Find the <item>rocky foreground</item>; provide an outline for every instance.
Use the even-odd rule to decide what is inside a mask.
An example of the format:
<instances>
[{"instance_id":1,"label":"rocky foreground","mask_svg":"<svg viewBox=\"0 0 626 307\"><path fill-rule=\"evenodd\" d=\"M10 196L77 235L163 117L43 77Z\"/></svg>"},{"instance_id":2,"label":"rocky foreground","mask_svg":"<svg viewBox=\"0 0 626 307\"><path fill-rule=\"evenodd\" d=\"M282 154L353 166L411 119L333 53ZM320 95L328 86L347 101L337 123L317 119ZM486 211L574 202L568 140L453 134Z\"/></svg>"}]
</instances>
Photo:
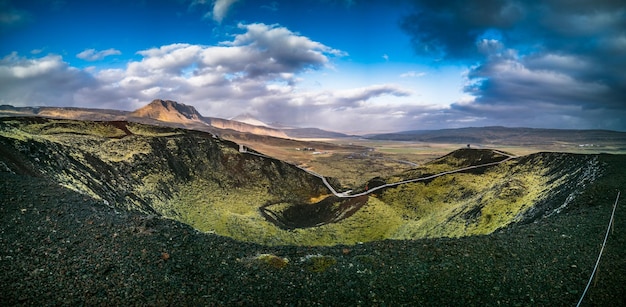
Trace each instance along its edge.
<instances>
[{"instance_id":1,"label":"rocky foreground","mask_svg":"<svg viewBox=\"0 0 626 307\"><path fill-rule=\"evenodd\" d=\"M595 263L618 189L625 187L626 164L621 156L599 156L600 162L607 165L605 174L583 192L560 214L525 225L515 225L488 235L452 239L390 240L346 246L323 247L267 246L240 242L216 235L201 233L182 223L142 213L112 208L100 201L59 186L44 178L22 174L0 173L0 244L1 305L317 305L441 305L573 306L579 299ZM582 305L614 306L626 305L626 262L623 257L626 247L626 204L620 199L613 228L597 275Z\"/></svg>"}]
</instances>

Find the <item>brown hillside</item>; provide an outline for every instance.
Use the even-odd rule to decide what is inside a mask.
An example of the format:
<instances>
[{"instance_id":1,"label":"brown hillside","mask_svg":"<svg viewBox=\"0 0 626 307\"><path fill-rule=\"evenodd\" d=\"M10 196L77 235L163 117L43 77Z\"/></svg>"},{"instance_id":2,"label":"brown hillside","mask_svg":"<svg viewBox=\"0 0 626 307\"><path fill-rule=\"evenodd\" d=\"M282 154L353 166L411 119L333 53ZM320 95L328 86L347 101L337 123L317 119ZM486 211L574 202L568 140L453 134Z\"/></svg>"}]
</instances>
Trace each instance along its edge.
<instances>
[{"instance_id":1,"label":"brown hillside","mask_svg":"<svg viewBox=\"0 0 626 307\"><path fill-rule=\"evenodd\" d=\"M183 123L197 122L201 120L202 117L198 111L192 106L187 105L168 100L155 99L149 104L130 113L129 116L134 117L150 118L166 122Z\"/></svg>"}]
</instances>

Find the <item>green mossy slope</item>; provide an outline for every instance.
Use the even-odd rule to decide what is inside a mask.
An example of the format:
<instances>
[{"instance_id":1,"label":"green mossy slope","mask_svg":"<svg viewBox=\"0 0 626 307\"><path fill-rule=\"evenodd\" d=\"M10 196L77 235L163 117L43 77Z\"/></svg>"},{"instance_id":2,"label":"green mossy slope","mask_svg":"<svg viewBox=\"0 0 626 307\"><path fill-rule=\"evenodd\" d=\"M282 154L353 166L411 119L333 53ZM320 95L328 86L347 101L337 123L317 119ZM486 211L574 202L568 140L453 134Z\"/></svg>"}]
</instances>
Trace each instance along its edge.
<instances>
[{"instance_id":1,"label":"green mossy slope","mask_svg":"<svg viewBox=\"0 0 626 307\"><path fill-rule=\"evenodd\" d=\"M201 231L212 232L239 240L271 245L322 245L349 244L386 239L412 239L428 237L456 237L490 233L513 223L524 223L559 212L602 172L595 156L552 153L542 153L510 160L502 163L379 190L356 201L326 197L329 192L319 179L290 164L278 160L240 152L237 144L217 138L208 133L124 122L93 122L32 118L5 118L0 120L0 171L26 173L41 176L112 206L161 215L186 223ZM494 151L462 149L423 166L392 177L376 179L377 184L391 183L436 174L469 166L504 161L508 155ZM273 223L259 208L271 203L275 219L283 224Z\"/></svg>"},{"instance_id":2,"label":"green mossy slope","mask_svg":"<svg viewBox=\"0 0 626 307\"><path fill-rule=\"evenodd\" d=\"M451 174L435 178L431 181L404 184L395 188L386 189L381 195L381 200L397 210L403 219L402 225L392 238L401 239L432 237L456 237L491 233L512 223L524 223L539 217L548 215L562 205L568 197L573 197L584 183L593 181L600 174L600 167L596 156L589 156L553 153L542 153L507 161L501 164L476 171ZM455 158L449 163L436 162L434 169L463 165ZM424 173L432 173L431 163L419 170Z\"/></svg>"}]
</instances>

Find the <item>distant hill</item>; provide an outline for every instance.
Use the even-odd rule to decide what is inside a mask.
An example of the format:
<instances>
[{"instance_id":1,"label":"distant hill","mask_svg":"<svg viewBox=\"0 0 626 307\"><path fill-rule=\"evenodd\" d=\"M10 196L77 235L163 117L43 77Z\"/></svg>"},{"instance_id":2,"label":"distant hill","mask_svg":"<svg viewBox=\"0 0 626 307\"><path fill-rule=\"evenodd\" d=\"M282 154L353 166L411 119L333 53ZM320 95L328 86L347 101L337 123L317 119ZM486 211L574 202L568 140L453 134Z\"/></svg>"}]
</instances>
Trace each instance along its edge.
<instances>
[{"instance_id":1,"label":"distant hill","mask_svg":"<svg viewBox=\"0 0 626 307\"><path fill-rule=\"evenodd\" d=\"M329 143L294 139L303 136L289 136L280 129L253 125L242 122L220 118L202 116L194 107L172 101L161 100L157 99L147 105L132 112L116 110L63 107L16 107L8 105L0 105L0 117L22 117L26 116L89 121L126 121L145 124L188 129L207 132L219 137L242 144L250 148L263 148L276 155L271 149L276 147L291 148L311 147L323 150L331 150L344 147L344 145L337 145Z\"/></svg>"},{"instance_id":2,"label":"distant hill","mask_svg":"<svg viewBox=\"0 0 626 307\"><path fill-rule=\"evenodd\" d=\"M101 109L88 108L68 107L16 107L9 105L0 105L0 116L37 116L55 118L86 120L124 120L128 112L119 110Z\"/></svg>"},{"instance_id":3,"label":"distant hill","mask_svg":"<svg viewBox=\"0 0 626 307\"><path fill-rule=\"evenodd\" d=\"M351 136L341 133L324 130L317 128L283 128L282 131L288 136L294 138L340 138L349 137Z\"/></svg>"},{"instance_id":4,"label":"distant hill","mask_svg":"<svg viewBox=\"0 0 626 307\"><path fill-rule=\"evenodd\" d=\"M626 132L622 132L605 130L575 130L553 129L525 128L491 127L472 127L468 128L433 130L418 130L384 134L368 135L364 137L375 140L409 141L419 142L442 143L461 143L491 145L550 145L560 142L577 143L583 146L596 144L622 144L626 145Z\"/></svg>"}]
</instances>

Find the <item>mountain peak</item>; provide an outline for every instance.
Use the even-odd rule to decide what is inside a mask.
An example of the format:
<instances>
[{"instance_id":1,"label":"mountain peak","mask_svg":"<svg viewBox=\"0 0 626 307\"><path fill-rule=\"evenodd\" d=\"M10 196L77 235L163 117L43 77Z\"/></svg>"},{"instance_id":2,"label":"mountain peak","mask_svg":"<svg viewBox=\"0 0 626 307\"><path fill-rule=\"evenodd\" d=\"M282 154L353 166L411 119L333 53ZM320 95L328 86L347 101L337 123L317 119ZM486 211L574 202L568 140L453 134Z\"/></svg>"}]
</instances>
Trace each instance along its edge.
<instances>
[{"instance_id":1,"label":"mountain peak","mask_svg":"<svg viewBox=\"0 0 626 307\"><path fill-rule=\"evenodd\" d=\"M256 126L266 127L270 126L256 118L252 115L249 113L244 113L231 118L230 120L236 121Z\"/></svg>"},{"instance_id":2,"label":"mountain peak","mask_svg":"<svg viewBox=\"0 0 626 307\"><path fill-rule=\"evenodd\" d=\"M193 106L187 105L170 100L155 99L147 105L132 112L130 115L136 117L145 117L168 122L177 122L181 123L201 120L202 116Z\"/></svg>"}]
</instances>

